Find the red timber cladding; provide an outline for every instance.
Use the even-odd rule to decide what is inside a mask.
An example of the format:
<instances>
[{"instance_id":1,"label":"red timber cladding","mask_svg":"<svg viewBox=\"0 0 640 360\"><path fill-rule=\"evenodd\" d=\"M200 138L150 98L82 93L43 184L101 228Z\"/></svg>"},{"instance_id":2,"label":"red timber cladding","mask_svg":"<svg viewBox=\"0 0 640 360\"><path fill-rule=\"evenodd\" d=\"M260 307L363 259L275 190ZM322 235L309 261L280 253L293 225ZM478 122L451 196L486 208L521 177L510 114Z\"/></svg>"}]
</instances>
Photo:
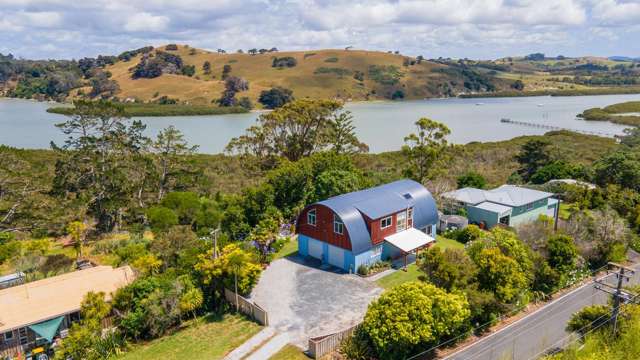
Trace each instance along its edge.
<instances>
[{"instance_id":1,"label":"red timber cladding","mask_svg":"<svg viewBox=\"0 0 640 360\"><path fill-rule=\"evenodd\" d=\"M344 228L343 234L338 234L333 231L333 211L327 207L323 205L316 204L305 209L298 219L297 232L315 239L327 242L332 245L350 250L352 249L346 226ZM316 226L307 223L307 212L312 209L316 209Z\"/></svg>"},{"instance_id":2,"label":"red timber cladding","mask_svg":"<svg viewBox=\"0 0 640 360\"><path fill-rule=\"evenodd\" d=\"M392 223L389 227L382 229L380 224L382 219L388 217L386 216L382 217L378 219L373 220L365 215L363 215L364 218L371 235L372 244L377 245L383 242L384 238L397 232L397 213L391 214ZM408 227L413 227L412 217L408 221Z\"/></svg>"}]
</instances>

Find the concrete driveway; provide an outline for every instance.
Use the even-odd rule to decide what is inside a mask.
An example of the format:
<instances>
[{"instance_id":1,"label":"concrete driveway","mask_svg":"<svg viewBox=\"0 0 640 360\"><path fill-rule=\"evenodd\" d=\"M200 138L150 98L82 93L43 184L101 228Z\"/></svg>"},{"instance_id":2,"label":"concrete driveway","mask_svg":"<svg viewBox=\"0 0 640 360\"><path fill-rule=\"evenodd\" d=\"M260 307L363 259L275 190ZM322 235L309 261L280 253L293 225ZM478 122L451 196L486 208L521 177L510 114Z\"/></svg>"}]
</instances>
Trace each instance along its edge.
<instances>
[{"instance_id":1,"label":"concrete driveway","mask_svg":"<svg viewBox=\"0 0 640 360\"><path fill-rule=\"evenodd\" d=\"M263 273L259 282L251 294L251 299L268 312L270 326L282 333L287 333L292 343L307 348L307 338L336 332L353 325L362 320L369 303L382 293L382 289L374 284L355 275L345 274L333 267L323 266L316 262L307 262L300 256L275 260Z\"/></svg>"}]
</instances>

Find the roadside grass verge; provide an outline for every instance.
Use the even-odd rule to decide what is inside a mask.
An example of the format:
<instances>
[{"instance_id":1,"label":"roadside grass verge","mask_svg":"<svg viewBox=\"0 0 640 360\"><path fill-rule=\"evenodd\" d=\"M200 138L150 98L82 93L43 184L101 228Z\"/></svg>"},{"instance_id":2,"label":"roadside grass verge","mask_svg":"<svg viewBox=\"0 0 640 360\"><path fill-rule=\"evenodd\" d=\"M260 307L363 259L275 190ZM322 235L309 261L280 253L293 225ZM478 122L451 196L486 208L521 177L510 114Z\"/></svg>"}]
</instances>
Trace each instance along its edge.
<instances>
[{"instance_id":1,"label":"roadside grass verge","mask_svg":"<svg viewBox=\"0 0 640 360\"><path fill-rule=\"evenodd\" d=\"M223 316L210 315L199 319L173 334L156 339L144 344L135 345L125 354L116 359L120 360L150 360L161 359L184 360L207 360L220 359L258 332L261 328L258 324L248 320L244 316L227 314Z\"/></svg>"},{"instance_id":2,"label":"roadside grass verge","mask_svg":"<svg viewBox=\"0 0 640 360\"><path fill-rule=\"evenodd\" d=\"M241 107L223 107L199 105L170 104L166 105L143 103L132 103L130 104L123 104L126 114L133 117L158 116L186 116L209 115L218 115L229 114L246 113L249 111ZM53 107L46 110L47 112L65 115L73 115L75 107Z\"/></svg>"}]
</instances>

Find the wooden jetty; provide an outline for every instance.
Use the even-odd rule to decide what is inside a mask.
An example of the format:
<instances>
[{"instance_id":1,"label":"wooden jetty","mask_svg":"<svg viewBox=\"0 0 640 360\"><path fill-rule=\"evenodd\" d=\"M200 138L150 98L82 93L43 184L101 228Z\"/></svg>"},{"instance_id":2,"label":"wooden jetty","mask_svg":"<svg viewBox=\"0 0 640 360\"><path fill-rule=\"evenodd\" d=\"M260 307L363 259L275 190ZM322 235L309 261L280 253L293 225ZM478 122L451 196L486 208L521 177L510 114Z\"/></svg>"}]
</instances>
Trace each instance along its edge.
<instances>
[{"instance_id":1,"label":"wooden jetty","mask_svg":"<svg viewBox=\"0 0 640 360\"><path fill-rule=\"evenodd\" d=\"M543 129L552 130L563 130L590 135L604 136L607 137L617 138L620 135L611 133L598 131L583 130L566 128L551 125L519 121L512 120L508 118L502 118L500 121L504 123L525 126Z\"/></svg>"}]
</instances>

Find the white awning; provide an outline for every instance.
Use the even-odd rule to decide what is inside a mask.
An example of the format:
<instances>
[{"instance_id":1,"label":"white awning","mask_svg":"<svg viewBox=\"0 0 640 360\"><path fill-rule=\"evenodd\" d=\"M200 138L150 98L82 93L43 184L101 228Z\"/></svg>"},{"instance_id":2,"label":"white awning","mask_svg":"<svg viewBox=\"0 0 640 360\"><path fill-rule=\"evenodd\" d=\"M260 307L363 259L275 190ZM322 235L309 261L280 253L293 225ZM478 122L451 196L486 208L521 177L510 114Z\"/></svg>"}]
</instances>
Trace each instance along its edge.
<instances>
[{"instance_id":1,"label":"white awning","mask_svg":"<svg viewBox=\"0 0 640 360\"><path fill-rule=\"evenodd\" d=\"M423 232L415 228L409 228L405 230L386 237L385 236L385 240L394 246L406 253L411 252L430 243L435 241L435 239Z\"/></svg>"}]
</instances>

